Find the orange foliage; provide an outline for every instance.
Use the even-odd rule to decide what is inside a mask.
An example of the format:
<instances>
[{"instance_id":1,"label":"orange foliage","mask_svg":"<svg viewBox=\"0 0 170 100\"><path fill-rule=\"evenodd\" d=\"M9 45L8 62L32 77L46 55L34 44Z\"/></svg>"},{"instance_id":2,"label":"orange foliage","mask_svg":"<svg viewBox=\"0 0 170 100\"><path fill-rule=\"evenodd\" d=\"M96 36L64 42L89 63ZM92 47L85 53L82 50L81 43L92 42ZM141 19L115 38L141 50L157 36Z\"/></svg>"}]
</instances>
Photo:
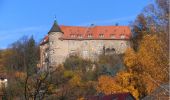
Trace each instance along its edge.
<instances>
[{"instance_id":1,"label":"orange foliage","mask_svg":"<svg viewBox=\"0 0 170 100\"><path fill-rule=\"evenodd\" d=\"M139 92L137 88L135 88L136 84L136 81L134 79L135 75L132 73L124 71L120 72L116 75L116 77L117 83L122 87L122 91L124 92L128 92L132 93L132 94L137 100L139 97Z\"/></svg>"},{"instance_id":2,"label":"orange foliage","mask_svg":"<svg viewBox=\"0 0 170 100\"><path fill-rule=\"evenodd\" d=\"M117 93L117 92L121 92L122 88L118 85L116 83L114 79L110 76L102 76L100 77L99 77L98 81L98 85L96 89L97 89L98 92L102 92L106 94Z\"/></svg>"},{"instance_id":3,"label":"orange foliage","mask_svg":"<svg viewBox=\"0 0 170 100\"><path fill-rule=\"evenodd\" d=\"M157 35L149 35L145 36L142 42L141 41L141 45L138 53L138 59L140 64L142 65L143 69L145 69L144 71L150 74L152 78L153 78L158 81L167 81L168 77L168 55L164 49L164 47L165 43L164 45L163 43Z\"/></svg>"},{"instance_id":4,"label":"orange foliage","mask_svg":"<svg viewBox=\"0 0 170 100\"><path fill-rule=\"evenodd\" d=\"M124 62L127 66L128 67L132 67L136 65L137 64L136 60L137 62L137 57L135 52L132 48L128 48L126 51L124 58Z\"/></svg>"},{"instance_id":5,"label":"orange foliage","mask_svg":"<svg viewBox=\"0 0 170 100\"><path fill-rule=\"evenodd\" d=\"M78 75L74 75L73 77L69 82L69 83L72 87L76 86L80 86L81 84L81 77Z\"/></svg>"},{"instance_id":6,"label":"orange foliage","mask_svg":"<svg viewBox=\"0 0 170 100\"><path fill-rule=\"evenodd\" d=\"M109 76L101 76L98 81L98 85L96 89L97 89L97 92L102 92L106 94L118 93L123 92L128 92L132 93L133 96L137 99L138 99L139 94L137 90L135 89L133 85L131 85L130 81L129 83L129 79L131 75L131 74L123 72L114 79L113 77ZM121 78L120 80L117 78Z\"/></svg>"},{"instance_id":7,"label":"orange foliage","mask_svg":"<svg viewBox=\"0 0 170 100\"><path fill-rule=\"evenodd\" d=\"M19 71L15 72L15 77L17 78L24 79L26 77L26 73L22 72L17 72Z\"/></svg>"},{"instance_id":8,"label":"orange foliage","mask_svg":"<svg viewBox=\"0 0 170 100\"><path fill-rule=\"evenodd\" d=\"M168 82L168 61L169 63L168 57L168 53L165 46L166 46L165 42L157 35L148 35L144 36L140 44L139 50L136 52L133 51L133 49L127 49L127 50L125 54L124 62L127 67L128 70L133 73L142 81L139 81L144 83L137 83L140 84L145 84L145 87L142 88L146 88L147 93L149 94L161 84L167 82Z\"/></svg>"}]
</instances>

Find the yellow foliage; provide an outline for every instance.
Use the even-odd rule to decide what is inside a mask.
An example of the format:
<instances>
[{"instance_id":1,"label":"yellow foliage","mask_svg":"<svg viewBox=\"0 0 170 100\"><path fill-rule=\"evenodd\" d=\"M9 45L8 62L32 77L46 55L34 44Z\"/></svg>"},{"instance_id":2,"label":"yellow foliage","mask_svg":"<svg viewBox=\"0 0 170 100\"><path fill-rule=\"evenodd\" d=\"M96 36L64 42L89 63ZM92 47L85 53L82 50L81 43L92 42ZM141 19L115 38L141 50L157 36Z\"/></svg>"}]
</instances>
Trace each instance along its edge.
<instances>
[{"instance_id":1,"label":"yellow foliage","mask_svg":"<svg viewBox=\"0 0 170 100\"><path fill-rule=\"evenodd\" d=\"M7 59L11 56L13 52L11 51L13 50L7 49L5 50L1 50L0 53L0 72L3 73L7 71L5 69L7 68L4 68L8 66L5 66L9 63Z\"/></svg>"},{"instance_id":2,"label":"yellow foliage","mask_svg":"<svg viewBox=\"0 0 170 100\"><path fill-rule=\"evenodd\" d=\"M131 84L131 79L133 76L132 75L134 74L127 72L126 72L122 71L124 72L119 72L116 77L116 78L119 83L121 83L122 86L129 86L127 85Z\"/></svg>"},{"instance_id":3,"label":"yellow foliage","mask_svg":"<svg viewBox=\"0 0 170 100\"><path fill-rule=\"evenodd\" d=\"M114 79L110 76L100 76L98 80L98 84L97 88L96 88L98 92L102 92L106 94L117 93L117 92L121 92L122 88L118 85L116 83Z\"/></svg>"},{"instance_id":4,"label":"yellow foliage","mask_svg":"<svg viewBox=\"0 0 170 100\"><path fill-rule=\"evenodd\" d=\"M165 42L157 35L145 35L141 41L138 51L136 52L135 53L133 49L127 49L127 50L124 57L124 62L128 70L132 73L136 75L140 81L138 81L143 83L137 83L140 84L145 84L143 88L146 88L147 93L149 94L161 84L168 81L168 72L169 74L168 67L169 60L168 55L168 51L167 51ZM120 77L124 77L126 76L122 76L119 72L119 80L123 80L124 79ZM127 80L124 80L124 83L126 83ZM133 83L135 84L134 81Z\"/></svg>"},{"instance_id":5,"label":"yellow foliage","mask_svg":"<svg viewBox=\"0 0 170 100\"><path fill-rule=\"evenodd\" d=\"M24 79L26 77L26 73L22 72L17 72L19 71L15 72L15 77L17 78Z\"/></svg>"},{"instance_id":6,"label":"yellow foliage","mask_svg":"<svg viewBox=\"0 0 170 100\"><path fill-rule=\"evenodd\" d=\"M132 93L133 96L137 99L139 99L139 93L137 89L135 89L133 85L129 85L131 86L126 87L127 91L131 93Z\"/></svg>"},{"instance_id":7,"label":"yellow foliage","mask_svg":"<svg viewBox=\"0 0 170 100\"><path fill-rule=\"evenodd\" d=\"M52 84L49 84L48 87L48 91L50 92L54 92L55 88L56 87Z\"/></svg>"},{"instance_id":8,"label":"yellow foliage","mask_svg":"<svg viewBox=\"0 0 170 100\"><path fill-rule=\"evenodd\" d=\"M129 72L124 71L120 72L116 75L116 77L117 83L124 89L121 91L133 93L132 94L137 100L139 98L139 94L138 90L134 88L136 84L136 81L133 80L134 76L135 75Z\"/></svg>"},{"instance_id":9,"label":"yellow foliage","mask_svg":"<svg viewBox=\"0 0 170 100\"><path fill-rule=\"evenodd\" d=\"M132 48L128 48L125 53L124 59L124 63L128 66L126 67L132 67L136 65L137 64L136 60L137 62L137 58L136 54Z\"/></svg>"},{"instance_id":10,"label":"yellow foliage","mask_svg":"<svg viewBox=\"0 0 170 100\"><path fill-rule=\"evenodd\" d=\"M66 78L70 78L74 76L74 72L70 70L66 70L65 72L64 70L64 77Z\"/></svg>"},{"instance_id":11,"label":"yellow foliage","mask_svg":"<svg viewBox=\"0 0 170 100\"><path fill-rule=\"evenodd\" d=\"M163 44L157 35L148 35L146 36L145 36L141 43L140 48L138 54L138 58L139 62L142 66L145 72L149 73L155 80L162 81L168 80L168 58L167 55L168 55L164 49L164 45L166 44ZM166 77L167 79L165 79Z\"/></svg>"},{"instance_id":12,"label":"yellow foliage","mask_svg":"<svg viewBox=\"0 0 170 100\"><path fill-rule=\"evenodd\" d=\"M145 84L147 88L146 87L146 92L149 94L153 92L154 90L155 88L156 90L157 85L158 84L156 84L150 79L149 78L147 75L142 77L143 82L145 82Z\"/></svg>"},{"instance_id":13,"label":"yellow foliage","mask_svg":"<svg viewBox=\"0 0 170 100\"><path fill-rule=\"evenodd\" d=\"M139 96L138 90L135 89L133 85L131 85L129 81L128 81L131 76L131 74L130 73L122 72L121 73L121 74L117 76L116 75L116 79L112 78L114 77L108 76L101 76L98 80L98 84L96 89L98 93L102 92L106 94L119 93L124 92L128 92L132 93L133 97L134 96L137 100ZM118 78L122 78L120 80ZM118 79L119 81L117 81Z\"/></svg>"},{"instance_id":14,"label":"yellow foliage","mask_svg":"<svg viewBox=\"0 0 170 100\"><path fill-rule=\"evenodd\" d=\"M46 78L47 73L41 73L39 78L40 80L44 80L45 76Z\"/></svg>"},{"instance_id":15,"label":"yellow foliage","mask_svg":"<svg viewBox=\"0 0 170 100\"><path fill-rule=\"evenodd\" d=\"M75 86L80 86L81 84L81 77L78 75L74 75L72 79L71 78L69 82L70 86L74 87Z\"/></svg>"}]
</instances>

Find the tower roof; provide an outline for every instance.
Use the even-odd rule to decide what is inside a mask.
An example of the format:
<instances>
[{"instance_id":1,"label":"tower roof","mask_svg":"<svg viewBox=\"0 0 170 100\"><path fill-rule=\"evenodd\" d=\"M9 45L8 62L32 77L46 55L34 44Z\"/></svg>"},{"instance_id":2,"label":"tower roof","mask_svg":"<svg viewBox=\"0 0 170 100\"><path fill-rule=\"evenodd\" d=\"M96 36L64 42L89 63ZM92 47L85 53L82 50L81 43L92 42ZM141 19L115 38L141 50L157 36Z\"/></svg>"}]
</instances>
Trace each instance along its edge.
<instances>
[{"instance_id":1,"label":"tower roof","mask_svg":"<svg viewBox=\"0 0 170 100\"><path fill-rule=\"evenodd\" d=\"M57 21L55 19L53 26L52 27L48 33L48 34L52 32L62 32L61 29L57 23Z\"/></svg>"}]
</instances>

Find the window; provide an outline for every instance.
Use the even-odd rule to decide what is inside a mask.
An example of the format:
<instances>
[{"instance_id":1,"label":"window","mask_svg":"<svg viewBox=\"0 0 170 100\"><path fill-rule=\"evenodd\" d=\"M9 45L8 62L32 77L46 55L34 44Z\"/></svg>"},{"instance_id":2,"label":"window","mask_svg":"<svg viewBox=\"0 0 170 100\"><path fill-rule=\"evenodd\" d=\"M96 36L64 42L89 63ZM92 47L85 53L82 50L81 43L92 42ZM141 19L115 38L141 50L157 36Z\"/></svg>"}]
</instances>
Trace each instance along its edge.
<instances>
[{"instance_id":1,"label":"window","mask_svg":"<svg viewBox=\"0 0 170 100\"><path fill-rule=\"evenodd\" d=\"M104 45L103 41L102 43L101 41L98 45L99 47L103 47Z\"/></svg>"},{"instance_id":2,"label":"window","mask_svg":"<svg viewBox=\"0 0 170 100\"><path fill-rule=\"evenodd\" d=\"M123 34L121 35L120 36L121 39L125 39L125 35Z\"/></svg>"},{"instance_id":3,"label":"window","mask_svg":"<svg viewBox=\"0 0 170 100\"><path fill-rule=\"evenodd\" d=\"M75 38L77 36L74 34L70 34L71 39L72 38Z\"/></svg>"},{"instance_id":4,"label":"window","mask_svg":"<svg viewBox=\"0 0 170 100\"><path fill-rule=\"evenodd\" d=\"M110 52L110 48L108 48L107 47L106 52Z\"/></svg>"},{"instance_id":5,"label":"window","mask_svg":"<svg viewBox=\"0 0 170 100\"><path fill-rule=\"evenodd\" d=\"M83 56L86 57L84 56L88 56L88 51L86 50L83 51Z\"/></svg>"},{"instance_id":6,"label":"window","mask_svg":"<svg viewBox=\"0 0 170 100\"><path fill-rule=\"evenodd\" d=\"M84 41L84 45L87 45L89 43L85 42Z\"/></svg>"},{"instance_id":7,"label":"window","mask_svg":"<svg viewBox=\"0 0 170 100\"><path fill-rule=\"evenodd\" d=\"M110 37L114 39L115 39L115 34L111 34Z\"/></svg>"},{"instance_id":8,"label":"window","mask_svg":"<svg viewBox=\"0 0 170 100\"><path fill-rule=\"evenodd\" d=\"M72 45L75 45L76 44L75 41L72 41Z\"/></svg>"},{"instance_id":9,"label":"window","mask_svg":"<svg viewBox=\"0 0 170 100\"><path fill-rule=\"evenodd\" d=\"M102 54L103 52L104 51L100 50L99 49L98 54Z\"/></svg>"},{"instance_id":10,"label":"window","mask_svg":"<svg viewBox=\"0 0 170 100\"><path fill-rule=\"evenodd\" d=\"M113 48L112 47L111 51L115 52L115 49Z\"/></svg>"},{"instance_id":11,"label":"window","mask_svg":"<svg viewBox=\"0 0 170 100\"><path fill-rule=\"evenodd\" d=\"M92 38L93 37L92 34L88 34L88 38Z\"/></svg>"},{"instance_id":12,"label":"window","mask_svg":"<svg viewBox=\"0 0 170 100\"><path fill-rule=\"evenodd\" d=\"M80 34L77 35L78 38L82 38L82 35Z\"/></svg>"},{"instance_id":13,"label":"window","mask_svg":"<svg viewBox=\"0 0 170 100\"><path fill-rule=\"evenodd\" d=\"M104 37L104 34L99 34L99 37L102 38Z\"/></svg>"},{"instance_id":14,"label":"window","mask_svg":"<svg viewBox=\"0 0 170 100\"><path fill-rule=\"evenodd\" d=\"M70 37L73 38L73 34L70 34Z\"/></svg>"},{"instance_id":15,"label":"window","mask_svg":"<svg viewBox=\"0 0 170 100\"><path fill-rule=\"evenodd\" d=\"M69 55L71 56L75 56L76 54L76 50L71 50Z\"/></svg>"}]
</instances>

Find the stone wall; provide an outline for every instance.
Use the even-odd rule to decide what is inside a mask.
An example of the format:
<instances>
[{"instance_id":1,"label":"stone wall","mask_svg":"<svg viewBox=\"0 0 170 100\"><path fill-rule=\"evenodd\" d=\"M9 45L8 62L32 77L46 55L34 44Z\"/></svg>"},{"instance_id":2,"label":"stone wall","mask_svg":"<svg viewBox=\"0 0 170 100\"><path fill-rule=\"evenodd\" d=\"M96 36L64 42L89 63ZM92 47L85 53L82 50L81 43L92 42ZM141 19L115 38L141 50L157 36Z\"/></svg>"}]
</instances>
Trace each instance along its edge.
<instances>
[{"instance_id":1,"label":"stone wall","mask_svg":"<svg viewBox=\"0 0 170 100\"><path fill-rule=\"evenodd\" d=\"M93 40L63 40L59 38L62 37L63 33L57 32L55 33L50 33L49 37L49 41L48 46L49 44L49 50L48 52L49 56L49 60L50 66L58 66L56 65L60 64L65 61L65 59L71 55L75 55L76 54L86 59L96 60L98 56L99 55L103 53L109 54L111 53L115 53L120 54L125 52L126 48L130 47L130 44L128 40Z\"/></svg>"},{"instance_id":2,"label":"stone wall","mask_svg":"<svg viewBox=\"0 0 170 100\"><path fill-rule=\"evenodd\" d=\"M49 46L48 43L41 45L40 48L40 65L38 67L43 70L47 70L47 63L49 59L48 60L49 56L48 58L49 54L48 55L49 50Z\"/></svg>"}]
</instances>

